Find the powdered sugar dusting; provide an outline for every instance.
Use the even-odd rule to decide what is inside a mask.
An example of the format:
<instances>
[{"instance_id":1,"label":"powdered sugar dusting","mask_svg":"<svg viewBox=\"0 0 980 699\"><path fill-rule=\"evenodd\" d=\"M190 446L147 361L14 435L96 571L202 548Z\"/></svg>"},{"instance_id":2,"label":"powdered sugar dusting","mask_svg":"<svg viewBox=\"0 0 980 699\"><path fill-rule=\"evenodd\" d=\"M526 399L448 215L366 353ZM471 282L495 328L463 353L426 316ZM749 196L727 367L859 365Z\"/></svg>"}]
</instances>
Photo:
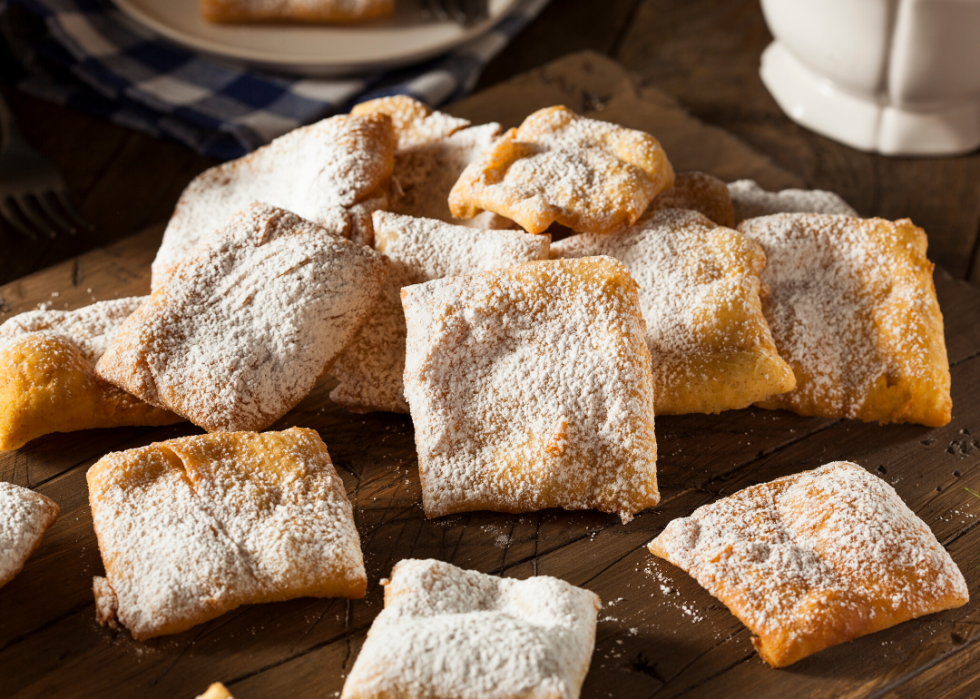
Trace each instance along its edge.
<instances>
[{"instance_id":1,"label":"powdered sugar dusting","mask_svg":"<svg viewBox=\"0 0 980 699\"><path fill-rule=\"evenodd\" d=\"M470 121L434 110L423 103L405 95L394 95L379 98L358 104L351 111L351 115L386 114L391 118L398 140L397 148L401 151L438 142L458 131L470 126Z\"/></svg>"},{"instance_id":2,"label":"powdered sugar dusting","mask_svg":"<svg viewBox=\"0 0 980 699\"><path fill-rule=\"evenodd\" d=\"M928 613L963 604L969 598L963 575L926 525L901 500L892 487L851 462L835 462L817 469L746 489L697 510L689 517L675 520L649 545L653 552L689 572L704 587L728 606L759 638L757 646L768 663L779 665L791 663L819 649Z\"/></svg>"},{"instance_id":3,"label":"powdered sugar dusting","mask_svg":"<svg viewBox=\"0 0 980 699\"><path fill-rule=\"evenodd\" d=\"M95 591L102 623L121 622L138 640L180 631L241 605L311 595L362 596L366 580L351 507L325 447L314 431L294 428L281 433L208 435L178 439L105 456L90 469L88 476L93 519L106 569L106 579L96 578Z\"/></svg>"},{"instance_id":4,"label":"powdered sugar dusting","mask_svg":"<svg viewBox=\"0 0 980 699\"><path fill-rule=\"evenodd\" d=\"M396 565L385 591L385 607L374 622L360 654L345 684L342 698L370 696L425 696L464 699L509 699L513 697L577 698L592 656L600 599L593 593L545 575L524 580L505 579L465 570L434 560L403 560Z\"/></svg>"},{"instance_id":5,"label":"powdered sugar dusting","mask_svg":"<svg viewBox=\"0 0 980 699\"><path fill-rule=\"evenodd\" d=\"M46 331L63 337L76 347L93 366L102 355L127 317L134 312L146 297L129 297L120 299L98 302L73 311L38 310L26 312L12 317L0 326L0 349L9 342L16 341L33 332Z\"/></svg>"},{"instance_id":6,"label":"powdered sugar dusting","mask_svg":"<svg viewBox=\"0 0 980 699\"><path fill-rule=\"evenodd\" d=\"M906 220L893 223L879 219L863 220L841 215L783 214L747 220L738 228L762 245L769 263L760 277L771 292L762 305L780 353L793 368L798 383L795 391L782 397L770 407L789 407L804 414L886 421L914 421L929 424L946 424L950 412L948 366L942 331L942 318L935 295L924 233Z\"/></svg>"},{"instance_id":7,"label":"powdered sugar dusting","mask_svg":"<svg viewBox=\"0 0 980 699\"><path fill-rule=\"evenodd\" d=\"M196 177L183 192L165 232L161 247L153 264L152 286L154 290L164 284L176 265L197 243L216 229L230 216L257 201L284 209L323 226L332 233L370 242L370 213L387 205L387 185L394 163L395 137L388 115L359 116L341 115L290 132L243 158L217 166Z\"/></svg>"},{"instance_id":8,"label":"powdered sugar dusting","mask_svg":"<svg viewBox=\"0 0 980 699\"><path fill-rule=\"evenodd\" d=\"M484 271L548 257L549 238L516 231L483 231L446 224L436 220L417 218L384 212L374 212L374 226L378 240L384 243L383 251L392 263L380 300L351 344L337 360L332 372L342 382L331 394L331 399L347 408L359 411L380 410L408 412L408 404L405 400L402 376L405 364L406 325L401 300L402 287L444 277Z\"/></svg>"},{"instance_id":9,"label":"powdered sugar dusting","mask_svg":"<svg viewBox=\"0 0 980 699\"><path fill-rule=\"evenodd\" d=\"M553 243L552 255L570 259L605 254L622 262L638 284L640 304L646 324L646 341L652 356L657 413L708 412L745 407L772 394L788 391L794 384L792 370L779 358L761 308L759 275L767 262L760 246L736 231L718 227L698 212L668 208L643 217L639 223L614 235L581 234Z\"/></svg>"},{"instance_id":10,"label":"powdered sugar dusting","mask_svg":"<svg viewBox=\"0 0 980 699\"><path fill-rule=\"evenodd\" d=\"M627 522L635 512L658 503L650 362L635 284L619 262L604 257L529 263L475 275L442 279L402 289L408 331L405 388L416 431L425 510L428 517L476 509L516 512L552 507L591 508L617 513Z\"/></svg>"},{"instance_id":11,"label":"powdered sugar dusting","mask_svg":"<svg viewBox=\"0 0 980 699\"><path fill-rule=\"evenodd\" d=\"M728 188L734 210L736 224L747 219L781 213L839 214L857 217L857 212L836 193L822 190L785 189L778 192L771 192L763 189L753 180L739 180L728 184Z\"/></svg>"},{"instance_id":12,"label":"powdered sugar dusting","mask_svg":"<svg viewBox=\"0 0 980 699\"><path fill-rule=\"evenodd\" d=\"M499 124L491 123L460 130L447 137L400 151L396 154L393 178L399 186L401 194L389 207L390 211L422 218L429 218L471 227L500 229L513 227L513 222L487 211L467 221L455 219L450 212L448 200L451 190L465 168L493 145L500 135Z\"/></svg>"},{"instance_id":13,"label":"powdered sugar dusting","mask_svg":"<svg viewBox=\"0 0 980 699\"><path fill-rule=\"evenodd\" d=\"M99 375L151 403L172 410L210 431L259 430L271 425L307 394L327 364L339 354L376 303L389 264L379 253L329 234L327 230L280 209L257 204L235 216L199 246L180 267L168 284L157 291L128 319L97 367Z\"/></svg>"},{"instance_id":14,"label":"powdered sugar dusting","mask_svg":"<svg viewBox=\"0 0 980 699\"><path fill-rule=\"evenodd\" d=\"M14 578L22 569L27 559L39 545L45 532L56 521L59 511L58 506L53 500L31 490L5 482L0 482L0 588Z\"/></svg>"},{"instance_id":15,"label":"powdered sugar dusting","mask_svg":"<svg viewBox=\"0 0 980 699\"><path fill-rule=\"evenodd\" d=\"M531 114L519 128L508 131L491 150L466 168L450 195L450 206L454 216L469 219L481 209L492 211L515 221L530 232L541 233L555 220L577 231L608 233L635 222L657 194L673 185L674 173L660 145L652 136L608 123L580 117L565 107L552 107Z\"/></svg>"}]
</instances>

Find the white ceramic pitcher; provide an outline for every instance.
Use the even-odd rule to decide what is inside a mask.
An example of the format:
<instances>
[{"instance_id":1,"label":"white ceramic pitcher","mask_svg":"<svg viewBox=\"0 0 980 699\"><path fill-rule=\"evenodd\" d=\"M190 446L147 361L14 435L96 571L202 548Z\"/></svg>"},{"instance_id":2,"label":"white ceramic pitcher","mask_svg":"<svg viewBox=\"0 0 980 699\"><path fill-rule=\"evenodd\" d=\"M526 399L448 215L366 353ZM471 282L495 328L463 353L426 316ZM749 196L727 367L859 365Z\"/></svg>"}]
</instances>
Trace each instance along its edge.
<instances>
[{"instance_id":1,"label":"white ceramic pitcher","mask_svg":"<svg viewBox=\"0 0 980 699\"><path fill-rule=\"evenodd\" d=\"M762 0L764 15L775 40L763 53L760 74L766 86L787 115L802 125L855 148L891 155L942 155L968 152L980 146L980 0Z\"/></svg>"}]
</instances>

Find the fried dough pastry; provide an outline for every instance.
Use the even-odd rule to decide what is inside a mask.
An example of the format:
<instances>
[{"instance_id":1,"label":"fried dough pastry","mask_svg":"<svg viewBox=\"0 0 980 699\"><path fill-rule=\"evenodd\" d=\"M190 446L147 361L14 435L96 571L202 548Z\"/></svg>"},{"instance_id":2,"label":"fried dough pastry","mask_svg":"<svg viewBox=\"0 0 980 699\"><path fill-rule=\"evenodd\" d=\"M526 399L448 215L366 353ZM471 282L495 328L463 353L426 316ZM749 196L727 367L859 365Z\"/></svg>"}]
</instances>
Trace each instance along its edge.
<instances>
[{"instance_id":1,"label":"fried dough pastry","mask_svg":"<svg viewBox=\"0 0 980 699\"><path fill-rule=\"evenodd\" d=\"M152 289L160 288L172 274L175 266L203 239L219 227L231 215L258 201L287 210L321 225L332 233L368 244L372 240L370 213L387 205L396 144L396 136L389 117L383 113L363 116L341 115L292 131L244 157L212 168L197 176L182 193L166 229L161 247L152 265Z\"/></svg>"},{"instance_id":2,"label":"fried dough pastry","mask_svg":"<svg viewBox=\"0 0 980 699\"><path fill-rule=\"evenodd\" d=\"M281 21L316 23L343 23L364 21L392 15L395 9L395 0L272 0L201 0L201 11L204 19L212 22L229 23Z\"/></svg>"},{"instance_id":3,"label":"fried dough pastry","mask_svg":"<svg viewBox=\"0 0 980 699\"><path fill-rule=\"evenodd\" d=\"M72 311L40 310L25 312L12 317L0 326L0 346L22 338L31 333L47 331L68 338L86 360L94 365L102 355L126 318L136 310L146 297L128 297L97 302Z\"/></svg>"},{"instance_id":4,"label":"fried dough pastry","mask_svg":"<svg viewBox=\"0 0 980 699\"><path fill-rule=\"evenodd\" d=\"M857 217L857 212L836 193L823 190L786 189L778 192L771 192L763 189L753 180L738 180L727 185L734 210L736 225L747 219L781 213L839 214Z\"/></svg>"},{"instance_id":5,"label":"fried dough pastry","mask_svg":"<svg viewBox=\"0 0 980 699\"><path fill-rule=\"evenodd\" d=\"M382 98L359 104L352 110L351 114L385 113L392 117L398 139L393 176L397 194L386 210L419 218L429 218L482 229L505 229L515 227L512 221L486 211L466 221L455 219L450 212L448 198L454 185L467 166L492 147L501 134L499 124L492 123L471 127L469 121L435 111L422 103L405 96Z\"/></svg>"},{"instance_id":6,"label":"fried dough pastry","mask_svg":"<svg viewBox=\"0 0 980 699\"><path fill-rule=\"evenodd\" d=\"M380 253L330 234L324 229L289 212L262 204L256 204L230 218L183 262L166 285L156 290L125 323L97 365L98 375L154 405L169 409L210 431L264 430L297 404L349 342L377 302L389 263Z\"/></svg>"},{"instance_id":7,"label":"fried dough pastry","mask_svg":"<svg viewBox=\"0 0 980 699\"><path fill-rule=\"evenodd\" d=\"M907 219L894 222L837 215L782 214L743 221L738 229L761 244L769 261L760 278L771 289L762 306L780 355L791 365L798 383L794 392L771 397L758 405L767 408L784 408L800 414L887 422L911 422L941 427L951 419L950 377L941 315L932 278L933 266L926 257L927 235Z\"/></svg>"},{"instance_id":8,"label":"fried dough pastry","mask_svg":"<svg viewBox=\"0 0 980 699\"><path fill-rule=\"evenodd\" d=\"M625 523L637 512L658 503L652 377L636 283L621 263L608 257L532 262L469 276L450 277L402 289L408 331L404 387L415 428L425 512L428 518L464 511L487 510L517 513L553 507L599 510L619 514Z\"/></svg>"},{"instance_id":9,"label":"fried dough pastry","mask_svg":"<svg viewBox=\"0 0 980 699\"><path fill-rule=\"evenodd\" d=\"M578 116L566 107L557 106L537 111L526 118L521 126L505 133L490 150L466 168L450 194L449 203L452 214L459 218L472 218L481 210L488 210L515 221L531 233L541 233L554 221L580 232L611 233L635 222L656 195L674 185L674 172L659 142L649 134Z\"/></svg>"},{"instance_id":10,"label":"fried dough pastry","mask_svg":"<svg viewBox=\"0 0 980 699\"><path fill-rule=\"evenodd\" d=\"M734 230L717 226L696 211L670 209L643 216L641 222L615 235L579 234L552 244L552 256L574 258L607 255L621 261L638 284L640 304L646 324L646 341L652 357L656 414L711 413L747 407L774 394L789 392L796 386L792 369L779 355L761 308L759 275L767 262L760 246Z\"/></svg>"},{"instance_id":11,"label":"fried dough pastry","mask_svg":"<svg viewBox=\"0 0 980 699\"><path fill-rule=\"evenodd\" d=\"M294 428L282 432L206 435L175 439L105 456L90 468L87 475L93 521L107 575L93 580L98 622L113 628L124 625L137 641L182 631L245 604L281 601L304 596L362 598L366 589L366 577L351 505L325 446L314 430Z\"/></svg>"},{"instance_id":12,"label":"fried dough pastry","mask_svg":"<svg viewBox=\"0 0 980 699\"><path fill-rule=\"evenodd\" d=\"M152 426L172 424L183 420L180 416L145 403L98 377L95 372L95 364L125 319L143 301L142 296L96 303L75 311L33 311L14 316L0 327L0 450L18 449L37 437L55 432L68 432L85 429L143 425Z\"/></svg>"},{"instance_id":13,"label":"fried dough pastry","mask_svg":"<svg viewBox=\"0 0 980 699\"><path fill-rule=\"evenodd\" d=\"M735 227L735 215L728 185L720 179L702 172L691 171L677 173L673 186L655 197L641 219L648 217L659 211L667 209L680 209L698 211L717 225L731 228Z\"/></svg>"},{"instance_id":14,"label":"fried dough pastry","mask_svg":"<svg viewBox=\"0 0 980 699\"><path fill-rule=\"evenodd\" d=\"M391 269L385 282L380 301L349 346L333 365L332 373L341 382L330 395L333 401L354 412L385 411L410 412L404 397L403 375L405 364L406 325L401 300L402 287L444 277L478 272L529 261L548 259L549 236L535 236L519 231L484 231L446 224L440 221L416 218L384 212L374 212L374 225L377 247L391 260Z\"/></svg>"},{"instance_id":15,"label":"fried dough pastry","mask_svg":"<svg viewBox=\"0 0 980 699\"><path fill-rule=\"evenodd\" d=\"M751 487L698 509L689 517L673 520L649 546L652 553L685 570L752 631L754 648L771 667L784 667L818 651L929 613L962 606L968 601L968 589L960 571L925 523L905 505L891 486L851 462L835 462L813 470Z\"/></svg>"},{"instance_id":16,"label":"fried dough pastry","mask_svg":"<svg viewBox=\"0 0 980 699\"><path fill-rule=\"evenodd\" d=\"M406 95L395 95L363 102L354 106L349 113L353 116L365 116L371 114L386 114L391 118L397 139L397 150L404 150L439 141L471 125L468 120L456 117L434 110L425 104Z\"/></svg>"},{"instance_id":17,"label":"fried dough pastry","mask_svg":"<svg viewBox=\"0 0 980 699\"><path fill-rule=\"evenodd\" d=\"M39 546L45 532L57 519L60 507L50 498L26 488L5 482L0 482L0 588L11 581L23 568L27 560Z\"/></svg>"},{"instance_id":18,"label":"fried dough pastry","mask_svg":"<svg viewBox=\"0 0 980 699\"><path fill-rule=\"evenodd\" d=\"M524 580L506 579L456 567L440 561L407 559L397 563L385 585L385 607L375 620L346 681L340 699L473 699L578 698L594 649L597 615L602 603L596 594L553 577L537 576Z\"/></svg>"},{"instance_id":19,"label":"fried dough pastry","mask_svg":"<svg viewBox=\"0 0 980 699\"><path fill-rule=\"evenodd\" d=\"M226 687L222 683L218 682L219 683L212 683L205 692L197 697L197 699L235 699Z\"/></svg>"}]
</instances>

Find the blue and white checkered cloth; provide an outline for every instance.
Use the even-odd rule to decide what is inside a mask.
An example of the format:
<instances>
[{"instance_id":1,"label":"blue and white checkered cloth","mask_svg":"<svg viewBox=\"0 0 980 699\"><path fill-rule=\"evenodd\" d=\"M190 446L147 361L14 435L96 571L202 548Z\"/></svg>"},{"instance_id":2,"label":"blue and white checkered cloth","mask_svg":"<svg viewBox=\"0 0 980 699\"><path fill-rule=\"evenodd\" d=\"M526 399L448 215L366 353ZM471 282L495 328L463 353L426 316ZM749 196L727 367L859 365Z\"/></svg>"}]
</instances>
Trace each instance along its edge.
<instances>
[{"instance_id":1,"label":"blue and white checkered cloth","mask_svg":"<svg viewBox=\"0 0 980 699\"><path fill-rule=\"evenodd\" d=\"M14 53L27 70L18 86L38 97L108 118L115 122L155 135L175 139L208 156L220 159L237 158L296 127L348 109L352 104L385 95L407 94L435 107L471 92L484 66L547 4L548 0L521 0L510 13L486 33L447 54L422 64L394 72L347 78L302 78L270 74L216 62L153 35L104 0L9 0L43 19L46 34Z\"/></svg>"}]
</instances>

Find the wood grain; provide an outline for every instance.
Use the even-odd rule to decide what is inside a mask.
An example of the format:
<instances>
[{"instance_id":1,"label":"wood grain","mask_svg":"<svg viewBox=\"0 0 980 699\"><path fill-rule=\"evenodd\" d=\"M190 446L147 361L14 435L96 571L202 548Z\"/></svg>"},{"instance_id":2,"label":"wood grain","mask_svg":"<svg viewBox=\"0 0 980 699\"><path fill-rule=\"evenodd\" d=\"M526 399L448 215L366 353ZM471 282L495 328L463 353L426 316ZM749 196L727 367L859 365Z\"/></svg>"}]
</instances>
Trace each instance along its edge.
<instances>
[{"instance_id":1,"label":"wood grain","mask_svg":"<svg viewBox=\"0 0 980 699\"><path fill-rule=\"evenodd\" d=\"M737 489L840 459L855 460L887 480L932 528L963 570L974 597L980 584L980 392L980 291L938 269L935 281L945 319L954 399L953 422L942 428L835 421L753 409L708 415L658 417L659 475L664 502L622 526L617 518L593 512L544 511L521 516L476 512L427 522L420 507L421 492L410 417L390 414L351 415L328 401L331 380L322 384L274 428L301 425L316 428L327 444L352 500L371 585L361 601L303 599L241 608L186 632L141 643L96 625L90 578L103 572L87 502L85 471L105 453L201 431L191 425L90 431L39 438L20 451L0 453L0 478L35 488L60 503L62 514L22 573L0 591L0 695L11 697L193 697L214 680L226 682L238 699L328 697L339 691L382 600L378 581L403 557L432 557L485 572L521 578L536 574L555 575L597 592L603 600L595 654L582 697L880 697L884 695L949 698L975 696L978 683L969 671L977 655L980 626L976 604L920 619L818 654L784 670L771 670L754 654L746 628L685 573L651 556L644 547L670 521ZM650 88L638 88L624 71L598 53L574 56L460 103L454 111L482 120L512 120L559 97L594 114L635 126L657 125L667 151L681 163L733 177L749 172L769 182L795 182L794 177L728 134L687 116L674 99ZM149 290L149 266L162 230L159 226L0 288L5 304L0 319L46 302L65 308Z\"/></svg>"}]
</instances>

